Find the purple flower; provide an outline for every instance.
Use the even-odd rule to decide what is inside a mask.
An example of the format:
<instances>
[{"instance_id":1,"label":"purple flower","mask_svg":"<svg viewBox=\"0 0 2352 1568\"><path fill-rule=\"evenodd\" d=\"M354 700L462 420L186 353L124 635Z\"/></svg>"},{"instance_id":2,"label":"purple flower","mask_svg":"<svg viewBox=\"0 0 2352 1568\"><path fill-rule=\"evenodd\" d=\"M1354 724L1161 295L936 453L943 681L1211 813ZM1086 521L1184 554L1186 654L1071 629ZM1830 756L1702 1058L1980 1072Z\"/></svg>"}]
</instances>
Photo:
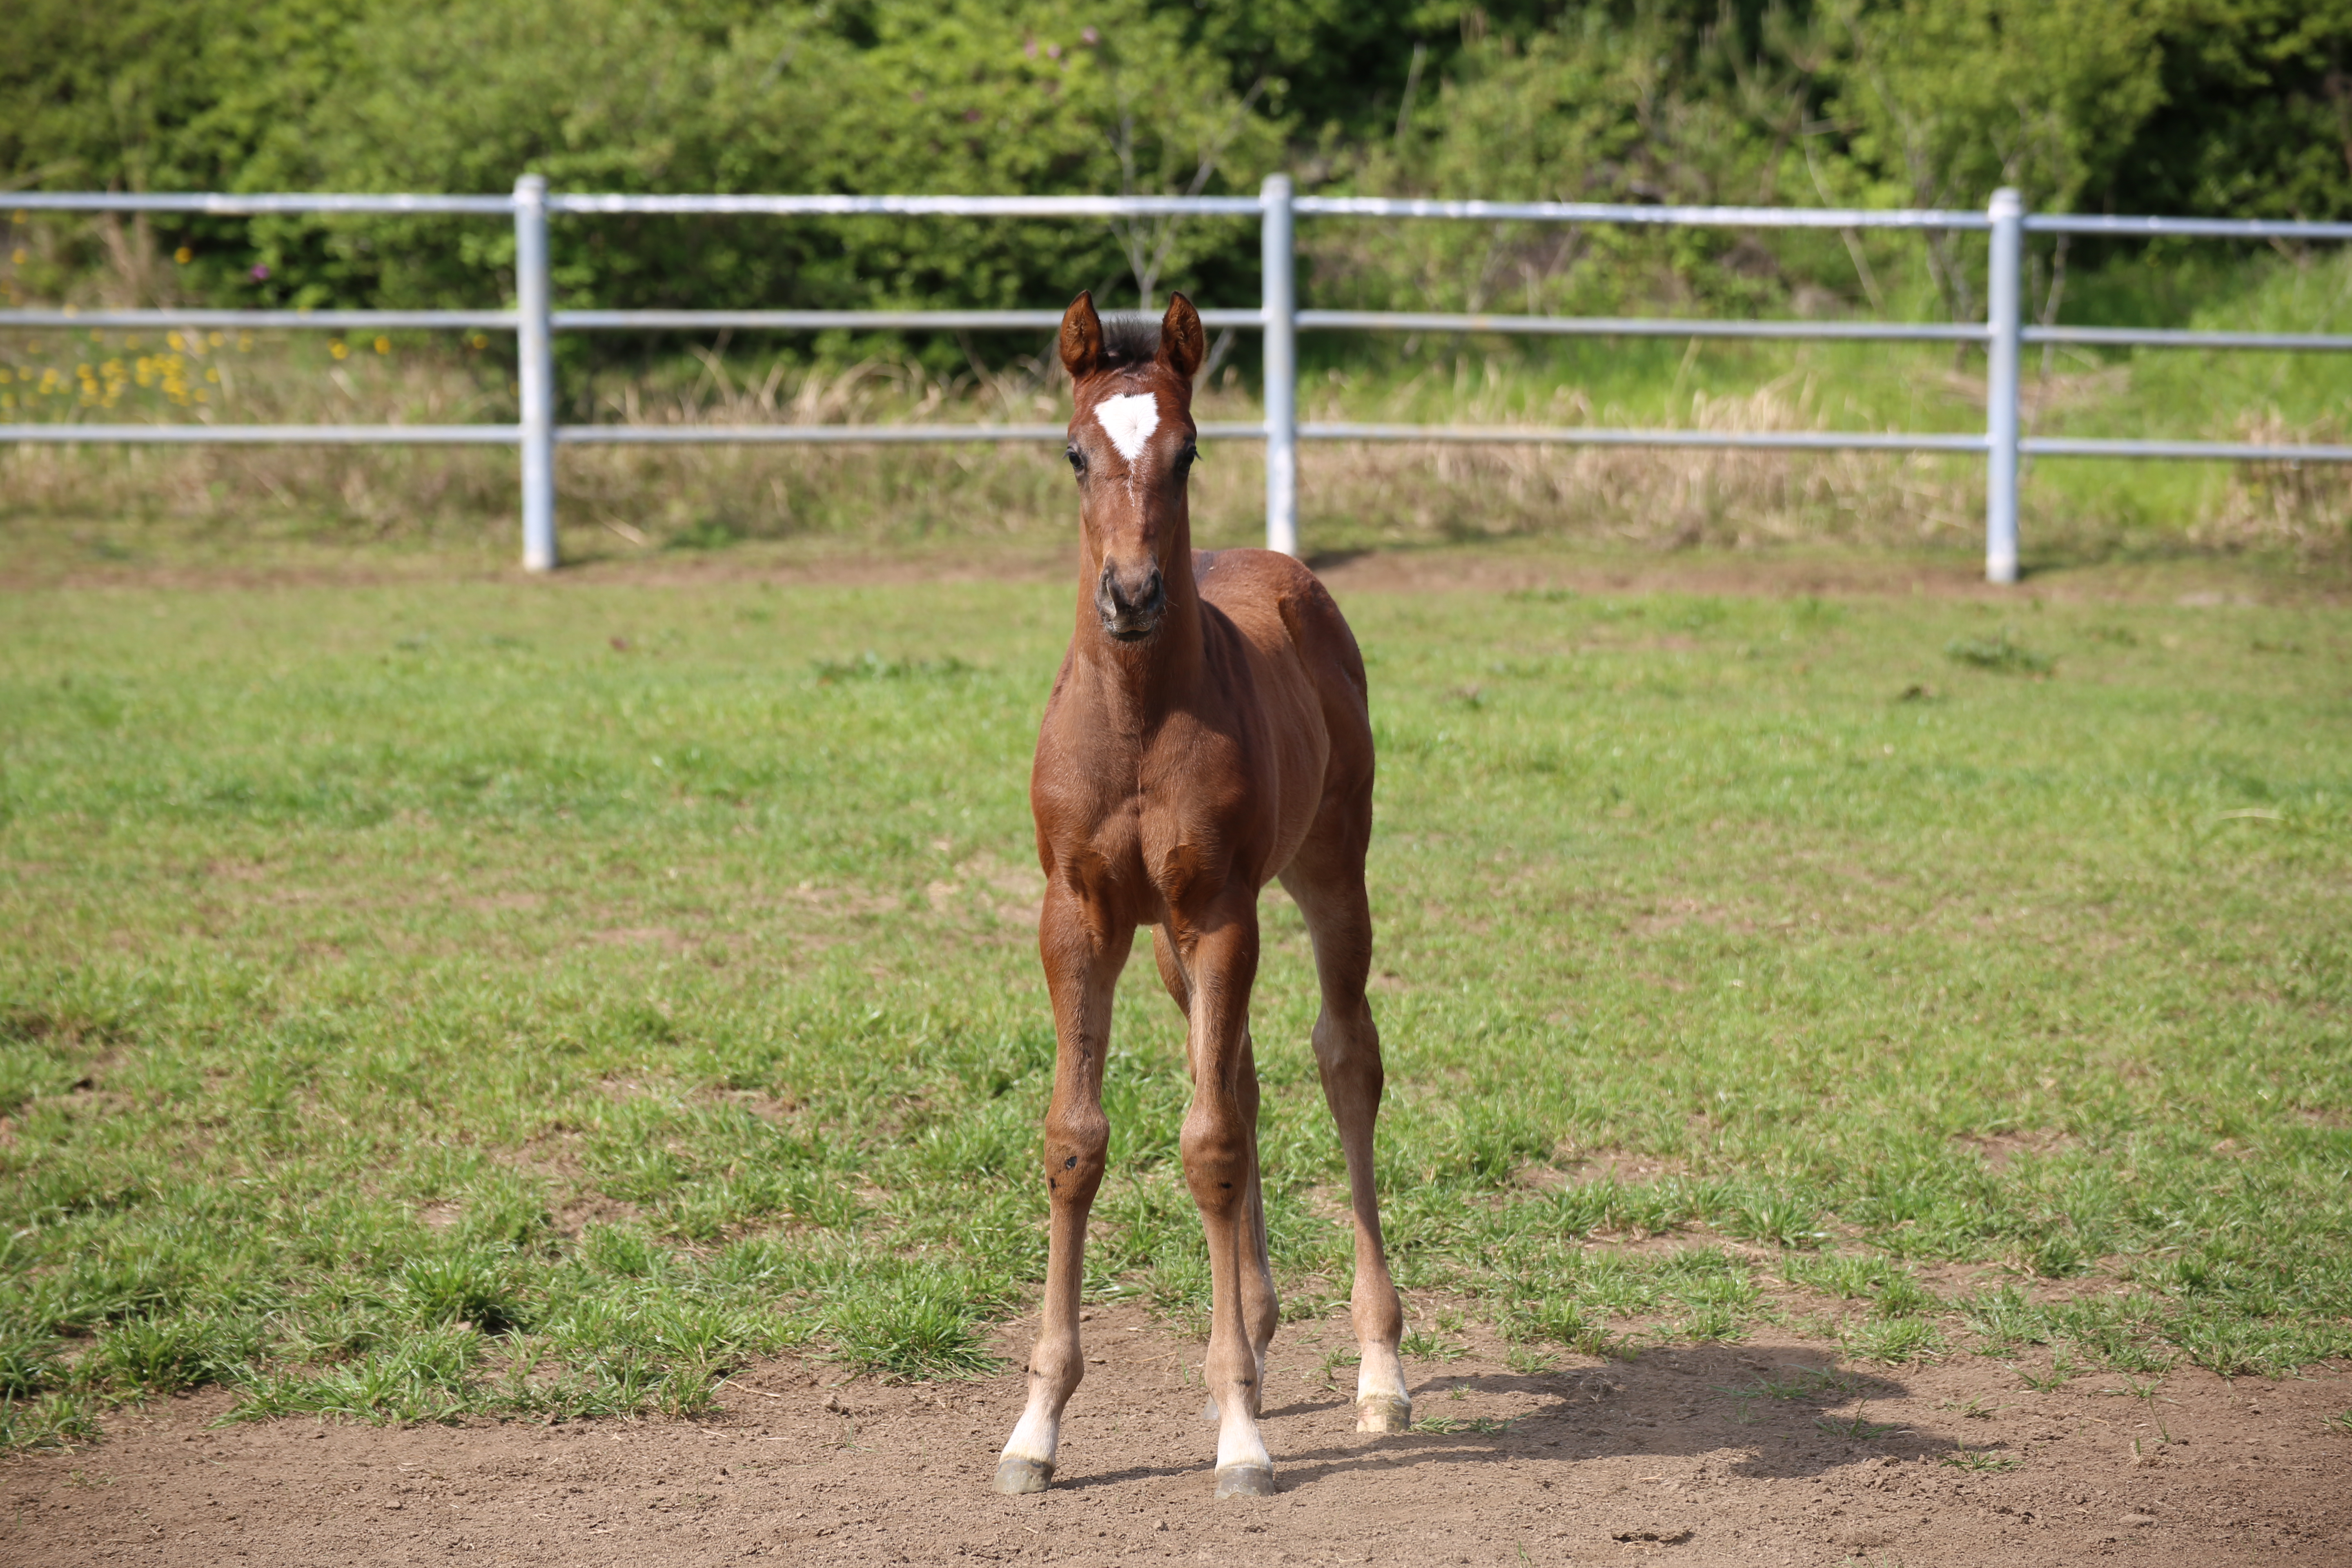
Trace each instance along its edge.
<instances>
[{"instance_id":1,"label":"purple flower","mask_svg":"<svg viewBox=\"0 0 2352 1568\"><path fill-rule=\"evenodd\" d=\"M1083 28L1081 34L1081 37L1084 43L1089 47L1097 45L1100 42L1100 36L1096 28L1090 26Z\"/></svg>"},{"instance_id":2,"label":"purple flower","mask_svg":"<svg viewBox=\"0 0 2352 1568\"><path fill-rule=\"evenodd\" d=\"M250 270L249 276L257 282L267 280L270 275L270 268L265 264L256 264Z\"/></svg>"}]
</instances>

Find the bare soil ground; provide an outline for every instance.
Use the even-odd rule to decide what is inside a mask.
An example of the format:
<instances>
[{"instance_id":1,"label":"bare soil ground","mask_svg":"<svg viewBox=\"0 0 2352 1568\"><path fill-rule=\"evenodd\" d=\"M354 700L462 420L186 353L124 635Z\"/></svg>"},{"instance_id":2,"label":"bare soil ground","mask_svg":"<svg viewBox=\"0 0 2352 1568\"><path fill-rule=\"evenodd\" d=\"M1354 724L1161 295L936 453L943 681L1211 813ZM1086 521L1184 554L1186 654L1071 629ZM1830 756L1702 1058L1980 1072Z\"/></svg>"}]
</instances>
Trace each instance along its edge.
<instances>
[{"instance_id":1,"label":"bare soil ground","mask_svg":"<svg viewBox=\"0 0 2352 1568\"><path fill-rule=\"evenodd\" d=\"M2025 599L2177 604L2186 607L2264 604L2339 604L2352 598L2352 581L2340 563L2297 563L2211 555L2106 561L2033 571L2020 588L1987 584L1980 562L1967 554L1793 549L1754 552L1596 548L1553 540L1330 551L1308 558L1336 594L1447 591L1617 594L1666 593L1769 597L1916 596L1979 599L2011 605ZM619 554L595 550L568 560L554 583L678 588L753 582L818 586L884 586L910 582L1065 583L1072 572L1071 540L940 540L908 547L823 540L743 543L722 551ZM257 548L250 559L223 559L195 549L118 560L94 556L67 531L32 529L0 553L0 591L352 587L425 581L526 581L502 550L392 550L319 545Z\"/></svg>"},{"instance_id":2,"label":"bare soil ground","mask_svg":"<svg viewBox=\"0 0 2352 1568\"><path fill-rule=\"evenodd\" d=\"M1008 1500L987 1489L995 1452L1019 1409L1027 1323L1006 1330L1007 1371L973 1383L889 1386L790 1361L758 1366L726 1387L723 1414L701 1422L377 1427L299 1422L216 1427L228 1398L215 1391L121 1415L102 1446L0 1463L0 1563L55 1568L102 1563L390 1564L428 1563L670 1565L780 1557L808 1563L1161 1560L1257 1563L1812 1564L2045 1565L2107 1561L2167 1567L2352 1563L2352 1437L2323 1424L2352 1402L2352 1378L2340 1372L2275 1384L2176 1371L2145 1399L2107 1373L2037 1394L2009 1368L1978 1357L1902 1370L1840 1368L1821 1344L1771 1337L1517 1373L1488 1342L1448 1361L1411 1363L1421 1432L1387 1438L1353 1432L1349 1367L1318 1372L1324 1353L1349 1343L1342 1319L1287 1327L1276 1342L1267 1426L1282 1490L1271 1500L1213 1499L1213 1430L1199 1420L1198 1347L1135 1309L1103 1309L1087 1325L1089 1377L1074 1402L1055 1489L1041 1497ZM1793 1398L1742 1390L1801 1388L1842 1369L1842 1381Z\"/></svg>"}]
</instances>

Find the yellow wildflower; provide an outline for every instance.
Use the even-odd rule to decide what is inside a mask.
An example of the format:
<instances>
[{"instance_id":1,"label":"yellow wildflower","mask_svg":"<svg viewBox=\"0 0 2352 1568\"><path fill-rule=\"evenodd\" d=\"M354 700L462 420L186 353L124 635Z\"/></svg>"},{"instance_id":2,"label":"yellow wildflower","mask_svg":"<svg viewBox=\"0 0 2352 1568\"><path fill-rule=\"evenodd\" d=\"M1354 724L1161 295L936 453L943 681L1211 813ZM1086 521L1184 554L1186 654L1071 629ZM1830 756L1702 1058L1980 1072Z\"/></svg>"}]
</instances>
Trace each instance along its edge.
<instances>
[{"instance_id":1,"label":"yellow wildflower","mask_svg":"<svg viewBox=\"0 0 2352 1568\"><path fill-rule=\"evenodd\" d=\"M173 259L176 264L183 266L189 264L194 259L194 252L190 247L184 246L174 250Z\"/></svg>"},{"instance_id":2,"label":"yellow wildflower","mask_svg":"<svg viewBox=\"0 0 2352 1568\"><path fill-rule=\"evenodd\" d=\"M225 334L217 330L209 333L206 340L209 345L215 347L223 346L226 342Z\"/></svg>"},{"instance_id":3,"label":"yellow wildflower","mask_svg":"<svg viewBox=\"0 0 2352 1568\"><path fill-rule=\"evenodd\" d=\"M392 346L389 337L379 336L373 340L373 347L379 355L389 355Z\"/></svg>"},{"instance_id":4,"label":"yellow wildflower","mask_svg":"<svg viewBox=\"0 0 2352 1568\"><path fill-rule=\"evenodd\" d=\"M349 351L348 346L340 340L330 343L330 352L332 358L339 361L347 357Z\"/></svg>"},{"instance_id":5,"label":"yellow wildflower","mask_svg":"<svg viewBox=\"0 0 2352 1568\"><path fill-rule=\"evenodd\" d=\"M185 346L182 334L177 331L173 331L167 334L167 342L171 349L176 352L183 350Z\"/></svg>"}]
</instances>

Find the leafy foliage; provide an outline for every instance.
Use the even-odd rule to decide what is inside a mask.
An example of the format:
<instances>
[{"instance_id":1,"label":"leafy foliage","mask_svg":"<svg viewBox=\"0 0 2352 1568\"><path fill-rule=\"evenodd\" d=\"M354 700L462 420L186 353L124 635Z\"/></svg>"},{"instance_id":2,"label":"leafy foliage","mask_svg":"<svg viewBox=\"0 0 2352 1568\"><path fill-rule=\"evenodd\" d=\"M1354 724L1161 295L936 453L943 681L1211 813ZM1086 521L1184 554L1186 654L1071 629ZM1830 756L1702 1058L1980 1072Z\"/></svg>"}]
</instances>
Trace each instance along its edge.
<instances>
[{"instance_id":1,"label":"leafy foliage","mask_svg":"<svg viewBox=\"0 0 2352 1568\"><path fill-rule=\"evenodd\" d=\"M1276 167L1333 188L1576 199L1981 204L1996 184L2019 184L2036 206L2338 216L2352 211L2352 167L2340 156L2352 0L1801 0L1797 5L1641 0L1566 9L1533 2L1068 0L858 0L763 5L746 0L24 0L0 65L0 178L42 187L500 191L529 169L563 187L621 191L1245 191ZM560 294L611 306L725 302L784 306L1060 304L1078 283L1154 297L1171 283L1223 303L1255 295L1255 241L1246 223L749 222L649 216L562 222L553 239ZM1878 309L1901 308L1901 273L1924 268L1946 310L1977 310L1979 265L1957 240L1798 235L1593 235L1440 226L1336 240L1309 226L1319 284L1341 296L1563 309L1643 298L1749 306L1811 289ZM482 221L261 217L43 221L7 278L22 297L95 292L232 303L484 304L510 290L511 236Z\"/></svg>"}]
</instances>

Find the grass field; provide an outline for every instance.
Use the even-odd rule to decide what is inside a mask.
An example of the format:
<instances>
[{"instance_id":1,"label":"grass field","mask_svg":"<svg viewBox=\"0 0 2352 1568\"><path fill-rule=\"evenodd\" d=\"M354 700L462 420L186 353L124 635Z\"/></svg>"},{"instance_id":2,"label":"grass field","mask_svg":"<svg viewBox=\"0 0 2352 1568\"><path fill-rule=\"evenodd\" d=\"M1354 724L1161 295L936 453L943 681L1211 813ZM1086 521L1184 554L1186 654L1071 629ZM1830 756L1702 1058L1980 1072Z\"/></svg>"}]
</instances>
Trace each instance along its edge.
<instances>
[{"instance_id":1,"label":"grass field","mask_svg":"<svg viewBox=\"0 0 2352 1568\"><path fill-rule=\"evenodd\" d=\"M1069 616L1067 589L1010 583L846 588L455 581L369 586L55 591L0 598L0 1438L16 1446L86 1436L105 1404L215 1381L235 1386L239 1415L695 1412L744 1357L790 1348L908 1376L968 1373L1043 1268L1034 1148L1052 1039L1032 943L1025 762ZM2352 1352L2352 632L2336 609L1549 593L1348 596L1370 668L1383 771L1373 864L1379 1009L1391 1070L1381 1170L1417 1357L1444 1355L1451 1312L1485 1314L1532 1357L1743 1334L1768 1314L1885 1362L1978 1351L2057 1378L2078 1367L2281 1373ZM1114 1137L1088 1287L1197 1321L1207 1273L1173 1152L1186 1091L1174 1016L1144 962L1125 987L1108 1089ZM1348 1289L1337 1156L1304 1044L1313 1005L1300 921L1274 898L1257 1005L1272 1242L1290 1312L1326 1311Z\"/></svg>"}]
</instances>

